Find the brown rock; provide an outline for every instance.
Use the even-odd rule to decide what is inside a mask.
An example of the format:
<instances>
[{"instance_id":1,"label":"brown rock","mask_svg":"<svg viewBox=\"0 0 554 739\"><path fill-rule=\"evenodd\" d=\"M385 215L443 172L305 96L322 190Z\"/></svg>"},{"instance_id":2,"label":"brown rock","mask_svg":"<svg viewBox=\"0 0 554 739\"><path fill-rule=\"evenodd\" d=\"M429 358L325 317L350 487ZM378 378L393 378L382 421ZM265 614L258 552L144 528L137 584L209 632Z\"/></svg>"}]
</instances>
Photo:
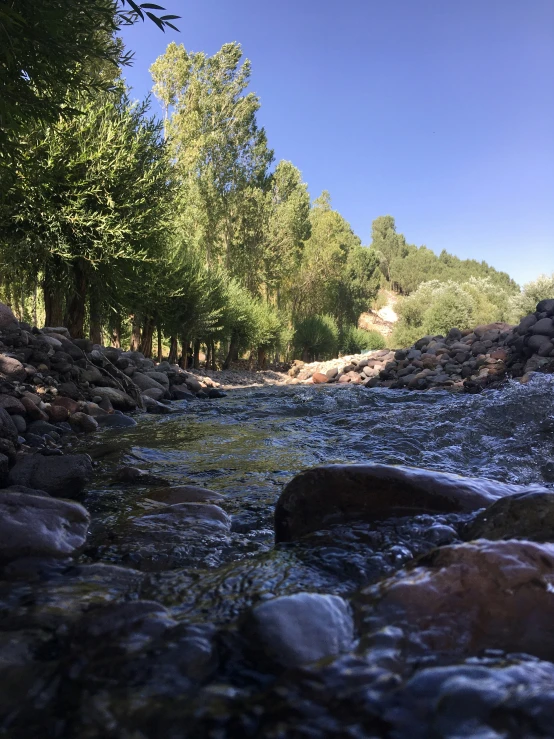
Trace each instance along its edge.
<instances>
[{"instance_id":1,"label":"brown rock","mask_svg":"<svg viewBox=\"0 0 554 739\"><path fill-rule=\"evenodd\" d=\"M12 357L9 357L3 354L0 354L0 373L4 375L9 381L22 381L26 379L26 373L24 365L18 360Z\"/></svg>"},{"instance_id":2,"label":"brown rock","mask_svg":"<svg viewBox=\"0 0 554 739\"><path fill-rule=\"evenodd\" d=\"M59 396L52 401L52 406L59 406L65 408L70 415L79 411L79 403L71 398Z\"/></svg>"},{"instance_id":3,"label":"brown rock","mask_svg":"<svg viewBox=\"0 0 554 739\"><path fill-rule=\"evenodd\" d=\"M0 408L4 408L6 411L12 415L16 414L21 415L25 414L25 408L21 401L14 397L6 394L0 394Z\"/></svg>"},{"instance_id":4,"label":"brown rock","mask_svg":"<svg viewBox=\"0 0 554 739\"><path fill-rule=\"evenodd\" d=\"M359 620L363 623L362 630L379 628L385 625L398 627L404 631L406 648L412 655L431 653L438 656L459 657L472 655L484 649L499 649L509 652L525 652L547 660L554 660L554 546L523 541L493 541L479 540L471 543L442 547L420 560L420 566L404 571L377 585L363 590L359 597Z\"/></svg>"},{"instance_id":5,"label":"brown rock","mask_svg":"<svg viewBox=\"0 0 554 739\"><path fill-rule=\"evenodd\" d=\"M64 407L60 405L52 405L50 404L46 406L45 411L49 419L53 423L67 421L69 414L68 410Z\"/></svg>"},{"instance_id":6,"label":"brown rock","mask_svg":"<svg viewBox=\"0 0 554 739\"><path fill-rule=\"evenodd\" d=\"M346 374L344 374L339 377L339 383L347 383L351 382L351 378Z\"/></svg>"},{"instance_id":7,"label":"brown rock","mask_svg":"<svg viewBox=\"0 0 554 739\"><path fill-rule=\"evenodd\" d=\"M69 422L73 427L77 427L78 430L88 433L96 431L98 428L98 424L96 420L91 416L85 413L78 412L73 414L69 418Z\"/></svg>"},{"instance_id":8,"label":"brown rock","mask_svg":"<svg viewBox=\"0 0 554 739\"><path fill-rule=\"evenodd\" d=\"M48 415L36 405L34 401L30 400L26 395L21 398L21 402L24 407L27 414L32 420L39 420L48 421Z\"/></svg>"},{"instance_id":9,"label":"brown rock","mask_svg":"<svg viewBox=\"0 0 554 739\"><path fill-rule=\"evenodd\" d=\"M332 465L313 468L298 475L285 487L277 502L275 513L275 541L293 541L308 533L327 528L332 524L349 520L385 518L426 512L464 512L486 507L502 496L529 491L546 492L545 488L537 485L525 487L480 479L465 478L457 475L407 467L376 464L361 465Z\"/></svg>"},{"instance_id":10,"label":"brown rock","mask_svg":"<svg viewBox=\"0 0 554 739\"><path fill-rule=\"evenodd\" d=\"M493 352L489 355L492 359L505 361L506 360L508 356L508 352L506 350L502 349L498 349Z\"/></svg>"},{"instance_id":11,"label":"brown rock","mask_svg":"<svg viewBox=\"0 0 554 739\"><path fill-rule=\"evenodd\" d=\"M319 372L315 372L312 377L313 383L318 384L324 384L328 383L329 379L325 374Z\"/></svg>"}]
</instances>

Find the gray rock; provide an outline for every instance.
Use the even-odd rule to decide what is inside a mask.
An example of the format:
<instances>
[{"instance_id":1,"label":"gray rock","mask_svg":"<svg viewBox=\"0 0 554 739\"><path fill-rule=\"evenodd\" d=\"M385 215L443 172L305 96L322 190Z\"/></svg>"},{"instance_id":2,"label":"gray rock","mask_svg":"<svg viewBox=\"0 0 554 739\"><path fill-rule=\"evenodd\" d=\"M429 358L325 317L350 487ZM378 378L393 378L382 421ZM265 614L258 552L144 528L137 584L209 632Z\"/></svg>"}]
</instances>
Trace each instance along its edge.
<instances>
[{"instance_id":1,"label":"gray rock","mask_svg":"<svg viewBox=\"0 0 554 739\"><path fill-rule=\"evenodd\" d=\"M249 643L249 650L260 657L268 659L282 667L292 668L315 662L325 658L336 656L350 648L354 637L353 620L347 603L338 596L302 592L293 595L280 597L265 602L252 609L243 626L243 632Z\"/></svg>"},{"instance_id":2,"label":"gray rock","mask_svg":"<svg viewBox=\"0 0 554 739\"><path fill-rule=\"evenodd\" d=\"M120 414L114 414L116 413L103 416L99 416L95 419L100 427L113 428L128 428L136 426L137 422L131 417Z\"/></svg>"},{"instance_id":3,"label":"gray rock","mask_svg":"<svg viewBox=\"0 0 554 739\"><path fill-rule=\"evenodd\" d=\"M10 471L8 479L11 485L22 485L43 490L53 496L70 498L80 493L91 478L93 473L91 460L87 454L76 454L57 456L44 456L40 454L30 454L21 458Z\"/></svg>"},{"instance_id":4,"label":"gray rock","mask_svg":"<svg viewBox=\"0 0 554 739\"><path fill-rule=\"evenodd\" d=\"M133 410L136 408L136 401L126 393L119 389L107 387L97 387L94 391L95 397L96 395L103 399L107 399L112 405L116 409L124 411Z\"/></svg>"},{"instance_id":5,"label":"gray rock","mask_svg":"<svg viewBox=\"0 0 554 739\"><path fill-rule=\"evenodd\" d=\"M146 374L145 374L136 371L133 375L133 381L141 391L145 391L151 389L162 390L160 391L165 392L165 386Z\"/></svg>"},{"instance_id":6,"label":"gray rock","mask_svg":"<svg viewBox=\"0 0 554 739\"><path fill-rule=\"evenodd\" d=\"M529 337L527 345L533 352L538 352L542 346L551 343L549 337L541 334L537 334Z\"/></svg>"},{"instance_id":7,"label":"gray rock","mask_svg":"<svg viewBox=\"0 0 554 739\"><path fill-rule=\"evenodd\" d=\"M157 401L161 400L165 396L165 391L161 388L149 388L141 392L142 397L148 397L153 399Z\"/></svg>"},{"instance_id":8,"label":"gray rock","mask_svg":"<svg viewBox=\"0 0 554 739\"><path fill-rule=\"evenodd\" d=\"M28 432L34 434L41 436L52 434L59 434L59 429L57 426L46 421L39 420L37 421L32 421L28 426Z\"/></svg>"},{"instance_id":9,"label":"gray rock","mask_svg":"<svg viewBox=\"0 0 554 739\"><path fill-rule=\"evenodd\" d=\"M15 444L18 438L18 431L11 417L6 410L0 407L0 437L8 440Z\"/></svg>"},{"instance_id":10,"label":"gray rock","mask_svg":"<svg viewBox=\"0 0 554 739\"><path fill-rule=\"evenodd\" d=\"M3 303L0 303L0 330L13 329L17 328L19 325L19 323L15 317L10 307Z\"/></svg>"},{"instance_id":11,"label":"gray rock","mask_svg":"<svg viewBox=\"0 0 554 739\"><path fill-rule=\"evenodd\" d=\"M16 414L11 416L13 422L19 434L25 433L27 426L25 419L21 416Z\"/></svg>"},{"instance_id":12,"label":"gray rock","mask_svg":"<svg viewBox=\"0 0 554 739\"><path fill-rule=\"evenodd\" d=\"M9 461L8 457L4 454L0 453L0 487L3 487L6 483L8 479Z\"/></svg>"},{"instance_id":13,"label":"gray rock","mask_svg":"<svg viewBox=\"0 0 554 739\"><path fill-rule=\"evenodd\" d=\"M540 493L534 492L517 494L500 499L478 515L464 530L463 535L464 540L483 539L495 540L512 539L523 539L539 542L554 542L554 491Z\"/></svg>"},{"instance_id":14,"label":"gray rock","mask_svg":"<svg viewBox=\"0 0 554 739\"><path fill-rule=\"evenodd\" d=\"M196 394L202 391L203 387L197 378L191 375L187 377L185 381L186 385L192 392Z\"/></svg>"},{"instance_id":15,"label":"gray rock","mask_svg":"<svg viewBox=\"0 0 554 739\"><path fill-rule=\"evenodd\" d=\"M176 412L175 410L168 406L152 398L147 396L143 396L144 407L148 413L159 414L170 414Z\"/></svg>"},{"instance_id":16,"label":"gray rock","mask_svg":"<svg viewBox=\"0 0 554 739\"><path fill-rule=\"evenodd\" d=\"M69 422L72 427L80 431L87 433L95 432L98 428L98 424L95 418L85 413L79 412L70 415Z\"/></svg>"},{"instance_id":17,"label":"gray rock","mask_svg":"<svg viewBox=\"0 0 554 739\"><path fill-rule=\"evenodd\" d=\"M18 414L19 415L24 415L26 411L24 406L21 401L14 397L10 395L4 394L0 394L0 408L4 408L10 415Z\"/></svg>"},{"instance_id":18,"label":"gray rock","mask_svg":"<svg viewBox=\"0 0 554 739\"><path fill-rule=\"evenodd\" d=\"M191 401L195 399L195 396L190 390L176 387L171 388L171 395L174 400L182 400Z\"/></svg>"},{"instance_id":19,"label":"gray rock","mask_svg":"<svg viewBox=\"0 0 554 739\"><path fill-rule=\"evenodd\" d=\"M155 381L160 385L166 389L170 388L169 387L169 379L166 373L157 371L147 371L146 376Z\"/></svg>"},{"instance_id":20,"label":"gray rock","mask_svg":"<svg viewBox=\"0 0 554 739\"><path fill-rule=\"evenodd\" d=\"M540 313L545 312L550 314L554 313L554 299L546 299L539 302L536 307L536 311Z\"/></svg>"},{"instance_id":21,"label":"gray rock","mask_svg":"<svg viewBox=\"0 0 554 739\"><path fill-rule=\"evenodd\" d=\"M519 486L482 479L475 479L423 469L377 464L362 465L332 465L314 468L297 475L284 489L277 502L275 512L275 541L293 541L308 533L324 529L335 523L358 519L370 520L426 512L454 513L471 511L486 507L501 497L524 492L547 492L541 485Z\"/></svg>"},{"instance_id":22,"label":"gray rock","mask_svg":"<svg viewBox=\"0 0 554 739\"><path fill-rule=\"evenodd\" d=\"M22 557L34 556L45 557L67 557L73 555L85 542L90 518L86 510L77 503L59 500L43 496L28 495L23 493L0 491L0 560L5 562Z\"/></svg>"},{"instance_id":23,"label":"gray rock","mask_svg":"<svg viewBox=\"0 0 554 739\"><path fill-rule=\"evenodd\" d=\"M183 503L203 503L203 502L224 500L225 496L211 490L200 487L189 485L181 486L159 488L148 492L147 496L149 499L169 505L173 505Z\"/></svg>"},{"instance_id":24,"label":"gray rock","mask_svg":"<svg viewBox=\"0 0 554 739\"><path fill-rule=\"evenodd\" d=\"M531 327L531 332L534 334L539 334L550 337L554 337L554 325L552 319L547 317L539 320Z\"/></svg>"}]
</instances>

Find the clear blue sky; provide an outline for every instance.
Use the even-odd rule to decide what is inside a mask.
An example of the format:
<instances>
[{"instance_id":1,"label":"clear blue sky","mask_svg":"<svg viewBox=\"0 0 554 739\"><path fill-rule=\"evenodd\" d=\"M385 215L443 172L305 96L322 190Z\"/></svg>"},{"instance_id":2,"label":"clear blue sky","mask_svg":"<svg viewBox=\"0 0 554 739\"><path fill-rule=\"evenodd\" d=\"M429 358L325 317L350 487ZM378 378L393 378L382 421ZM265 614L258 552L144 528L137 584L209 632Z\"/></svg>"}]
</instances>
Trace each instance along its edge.
<instances>
[{"instance_id":1,"label":"clear blue sky","mask_svg":"<svg viewBox=\"0 0 554 739\"><path fill-rule=\"evenodd\" d=\"M125 75L137 98L142 98L152 87L148 67L173 39L189 50L213 53L225 42L238 41L252 64L252 88L261 98L260 120L278 159L290 159L302 172L313 198L327 188L334 204L366 244L370 242L371 222L378 215L391 214L410 243L425 244L437 252L444 248L463 258L484 259L522 283L554 268L554 0L281 0L269 3L258 0L157 0L167 11L181 16L179 33L162 33L150 22L124 30L126 47L135 50L135 64Z\"/></svg>"}]
</instances>

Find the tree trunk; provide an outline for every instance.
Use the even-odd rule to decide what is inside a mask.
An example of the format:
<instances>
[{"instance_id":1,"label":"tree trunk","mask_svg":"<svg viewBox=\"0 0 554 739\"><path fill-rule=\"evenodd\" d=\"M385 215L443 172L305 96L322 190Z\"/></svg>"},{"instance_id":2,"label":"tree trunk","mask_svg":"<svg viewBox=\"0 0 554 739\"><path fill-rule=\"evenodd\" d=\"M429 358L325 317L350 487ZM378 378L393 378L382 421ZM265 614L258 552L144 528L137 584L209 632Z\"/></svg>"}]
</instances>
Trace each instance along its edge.
<instances>
[{"instance_id":1,"label":"tree trunk","mask_svg":"<svg viewBox=\"0 0 554 739\"><path fill-rule=\"evenodd\" d=\"M238 343L236 335L233 333L230 343L228 353L223 365L222 369L229 369L232 360L236 354L238 350Z\"/></svg>"},{"instance_id":2,"label":"tree trunk","mask_svg":"<svg viewBox=\"0 0 554 739\"><path fill-rule=\"evenodd\" d=\"M121 332L120 323L118 319L116 323L112 329L111 338L111 344L116 348L121 348Z\"/></svg>"},{"instance_id":3,"label":"tree trunk","mask_svg":"<svg viewBox=\"0 0 554 739\"><path fill-rule=\"evenodd\" d=\"M169 356L168 360L170 364L174 364L177 362L178 352L178 346L177 337L171 335L170 342L170 349Z\"/></svg>"},{"instance_id":4,"label":"tree trunk","mask_svg":"<svg viewBox=\"0 0 554 739\"><path fill-rule=\"evenodd\" d=\"M140 318L139 314L134 314L132 317L132 328L130 348L131 351L138 351L140 344Z\"/></svg>"},{"instance_id":5,"label":"tree trunk","mask_svg":"<svg viewBox=\"0 0 554 739\"><path fill-rule=\"evenodd\" d=\"M146 358L151 358L152 354L154 324L152 319L149 318L145 320L143 327L140 346L140 350Z\"/></svg>"},{"instance_id":6,"label":"tree trunk","mask_svg":"<svg viewBox=\"0 0 554 739\"><path fill-rule=\"evenodd\" d=\"M205 368L209 368L211 360L211 346L209 342L208 342L206 346L206 351Z\"/></svg>"},{"instance_id":7,"label":"tree trunk","mask_svg":"<svg viewBox=\"0 0 554 739\"><path fill-rule=\"evenodd\" d=\"M199 369L199 362L200 344L200 340L196 339L194 340L193 351L193 368L195 369Z\"/></svg>"},{"instance_id":8,"label":"tree trunk","mask_svg":"<svg viewBox=\"0 0 554 739\"><path fill-rule=\"evenodd\" d=\"M64 324L68 329L73 338L84 338L84 329L87 293L88 285L84 267L78 259L74 266L74 290L66 306L66 312Z\"/></svg>"},{"instance_id":9,"label":"tree trunk","mask_svg":"<svg viewBox=\"0 0 554 739\"><path fill-rule=\"evenodd\" d=\"M162 337L163 339L162 330L161 328L158 324L157 331L157 345L158 361L160 364L163 360L163 352Z\"/></svg>"},{"instance_id":10,"label":"tree trunk","mask_svg":"<svg viewBox=\"0 0 554 739\"><path fill-rule=\"evenodd\" d=\"M45 326L58 327L62 325L63 321L63 299L58 288L53 285L48 283L45 281L43 285L43 293L45 308Z\"/></svg>"},{"instance_id":11,"label":"tree trunk","mask_svg":"<svg viewBox=\"0 0 554 739\"><path fill-rule=\"evenodd\" d=\"M210 340L211 354L211 369L216 372L217 366L216 361L215 344L214 339Z\"/></svg>"},{"instance_id":12,"label":"tree trunk","mask_svg":"<svg viewBox=\"0 0 554 739\"><path fill-rule=\"evenodd\" d=\"M188 369L188 360L189 340L184 335L181 339L181 356L179 360L179 366L183 369Z\"/></svg>"},{"instance_id":13,"label":"tree trunk","mask_svg":"<svg viewBox=\"0 0 554 739\"><path fill-rule=\"evenodd\" d=\"M33 310L32 312L33 324L35 327L38 326L37 312L38 294L38 289L36 283L35 284L33 294Z\"/></svg>"},{"instance_id":14,"label":"tree trunk","mask_svg":"<svg viewBox=\"0 0 554 739\"><path fill-rule=\"evenodd\" d=\"M89 334L91 341L95 344L102 344L103 338L102 334L101 315L101 306L98 294L94 289L91 293L89 301L90 321L90 330Z\"/></svg>"},{"instance_id":15,"label":"tree trunk","mask_svg":"<svg viewBox=\"0 0 554 739\"><path fill-rule=\"evenodd\" d=\"M259 348L258 349L258 369L261 370L265 370L267 365L267 358L266 349L262 347L261 347Z\"/></svg>"}]
</instances>

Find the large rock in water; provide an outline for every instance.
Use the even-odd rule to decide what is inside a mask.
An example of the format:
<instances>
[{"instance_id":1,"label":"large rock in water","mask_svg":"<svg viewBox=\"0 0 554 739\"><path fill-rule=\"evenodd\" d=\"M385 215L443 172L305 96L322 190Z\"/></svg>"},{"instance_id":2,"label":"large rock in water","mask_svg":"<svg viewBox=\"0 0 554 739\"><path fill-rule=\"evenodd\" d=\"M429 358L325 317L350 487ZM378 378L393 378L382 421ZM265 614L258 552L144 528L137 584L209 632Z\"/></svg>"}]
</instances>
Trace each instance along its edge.
<instances>
[{"instance_id":1,"label":"large rock in water","mask_svg":"<svg viewBox=\"0 0 554 739\"><path fill-rule=\"evenodd\" d=\"M109 400L113 407L119 410L125 411L134 410L136 407L136 401L123 391L115 388L107 387L96 387L94 390L94 395Z\"/></svg>"},{"instance_id":2,"label":"large rock in water","mask_svg":"<svg viewBox=\"0 0 554 739\"><path fill-rule=\"evenodd\" d=\"M9 472L9 481L11 485L21 485L31 488L38 488L56 497L70 498L82 491L86 484L92 477L93 472L90 457L85 454L80 454L56 456L44 456L39 453L22 457Z\"/></svg>"},{"instance_id":3,"label":"large rock in water","mask_svg":"<svg viewBox=\"0 0 554 739\"><path fill-rule=\"evenodd\" d=\"M351 648L354 635L353 620L348 604L338 596L302 592L293 595L276 598L263 603L252 610L244 622L243 631L249 643L249 650L262 659L267 659L283 667L296 667L328 657L335 656Z\"/></svg>"},{"instance_id":4,"label":"large rock in water","mask_svg":"<svg viewBox=\"0 0 554 739\"><path fill-rule=\"evenodd\" d=\"M0 561L4 562L27 556L54 557L69 557L85 543L90 518L88 512L79 504L69 501L56 500L52 498L13 492L0 492Z\"/></svg>"},{"instance_id":5,"label":"large rock in water","mask_svg":"<svg viewBox=\"0 0 554 739\"><path fill-rule=\"evenodd\" d=\"M532 492L518 494L500 499L478 515L464 530L463 535L464 540L479 539L497 540L508 539L526 539L537 542L554 542L554 491L540 493Z\"/></svg>"},{"instance_id":6,"label":"large rock in water","mask_svg":"<svg viewBox=\"0 0 554 739\"><path fill-rule=\"evenodd\" d=\"M456 475L421 469L377 464L362 465L332 465L313 468L298 475L285 487L278 500L275 512L275 542L292 541L306 534L326 528L330 525L356 519L374 519L417 514L423 512L455 513L472 511L487 507L499 498L521 492L547 492L546 488L537 485L525 487L481 479L466 478Z\"/></svg>"},{"instance_id":7,"label":"large rock in water","mask_svg":"<svg viewBox=\"0 0 554 739\"><path fill-rule=\"evenodd\" d=\"M440 548L420 560L420 566L408 569L374 586L364 589L357 596L359 625L363 631L373 632L386 626L402 629L404 646L411 657L430 654L449 658L473 655L485 649L499 649L508 652L523 652L554 661L554 545L512 540L492 542L479 540L474 542Z\"/></svg>"}]
</instances>

